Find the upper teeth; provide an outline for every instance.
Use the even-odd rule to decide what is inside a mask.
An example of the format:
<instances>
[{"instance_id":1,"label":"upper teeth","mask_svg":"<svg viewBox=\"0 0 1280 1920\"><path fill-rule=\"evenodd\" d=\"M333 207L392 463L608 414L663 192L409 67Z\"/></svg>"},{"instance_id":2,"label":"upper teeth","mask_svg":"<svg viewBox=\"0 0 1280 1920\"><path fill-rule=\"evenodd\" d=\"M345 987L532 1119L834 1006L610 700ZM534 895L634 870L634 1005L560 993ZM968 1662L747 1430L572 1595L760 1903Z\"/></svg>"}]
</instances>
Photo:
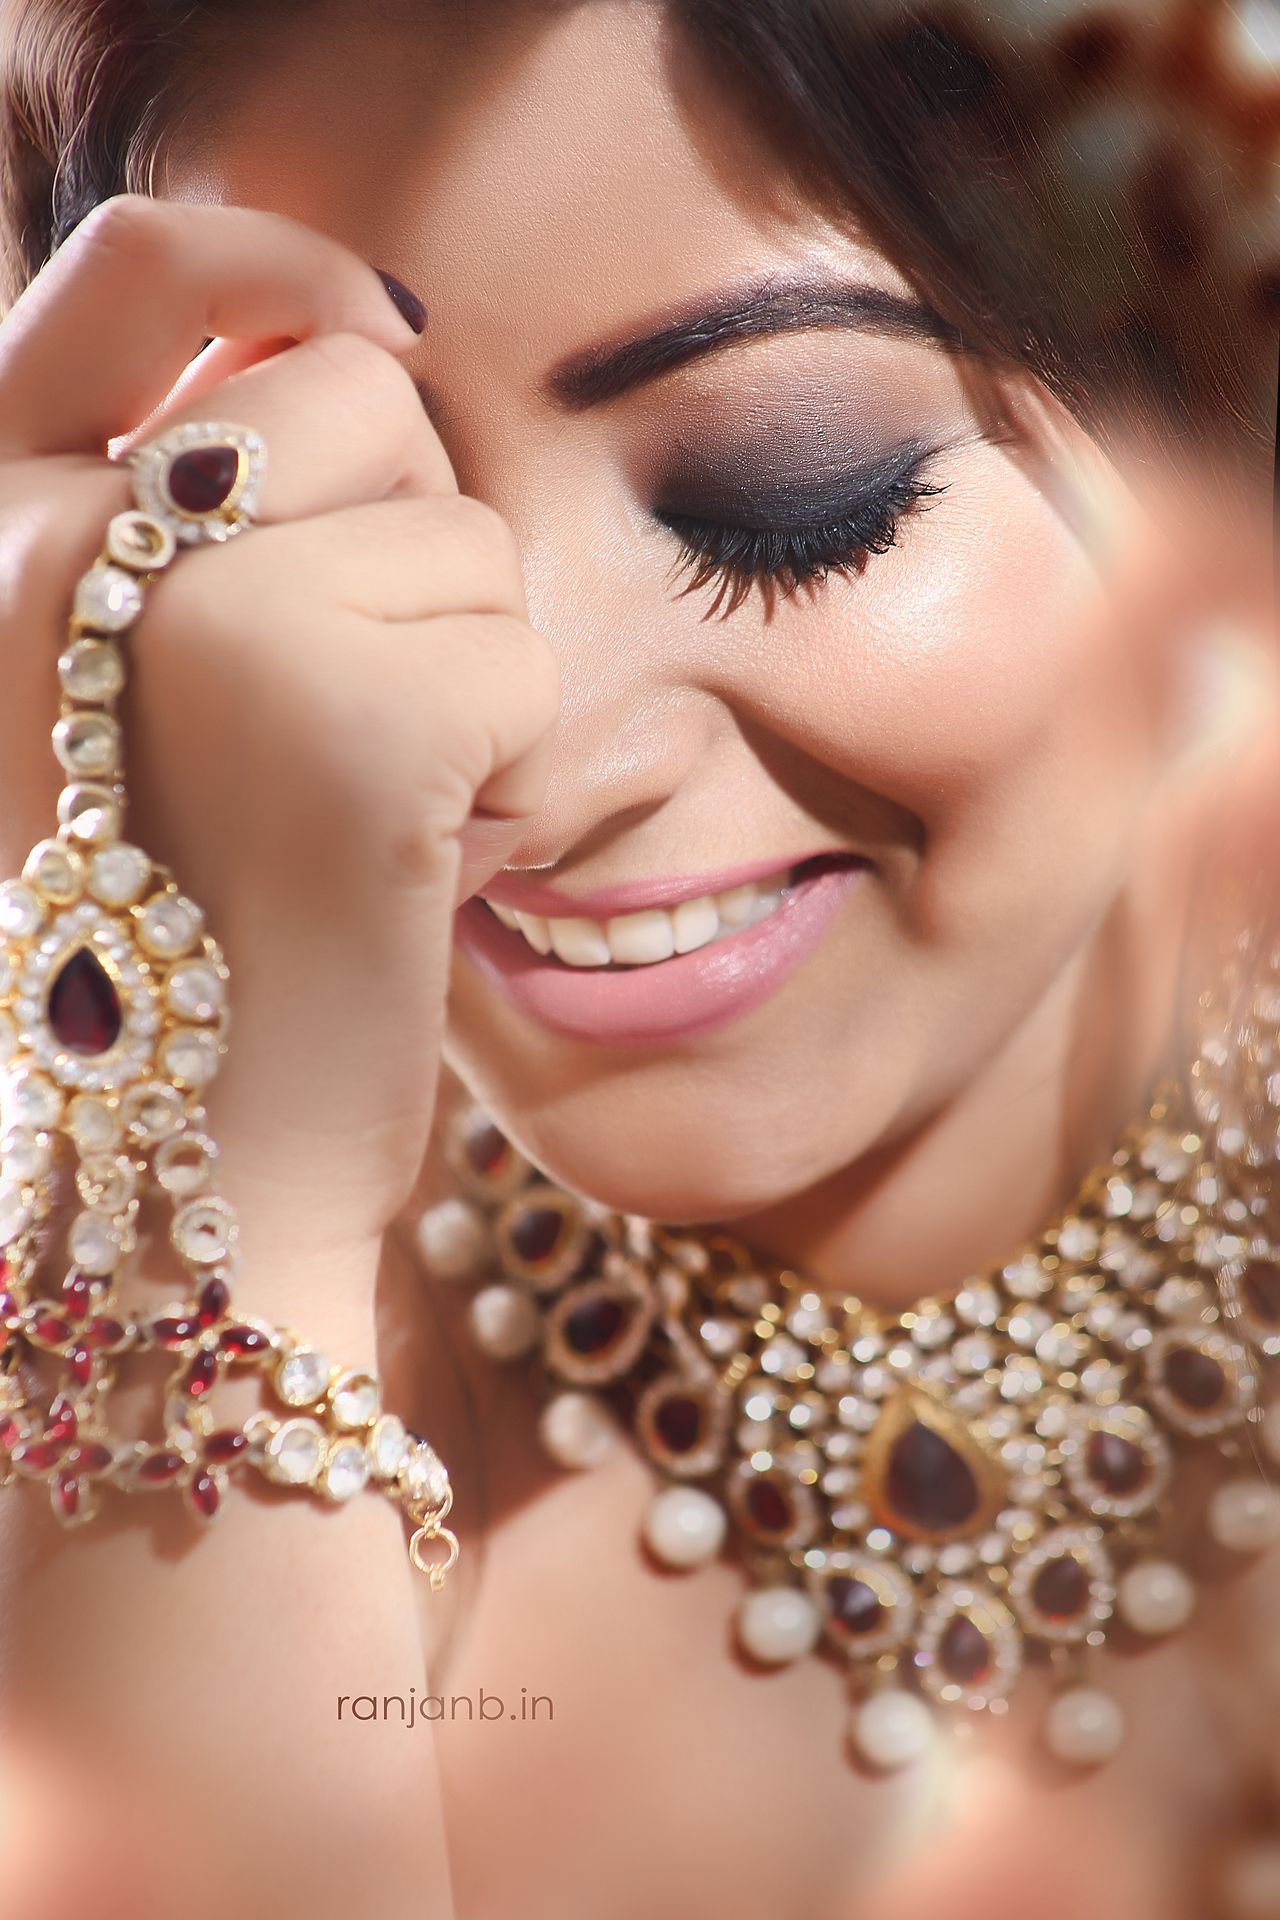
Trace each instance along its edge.
<instances>
[{"instance_id":1,"label":"upper teeth","mask_svg":"<svg viewBox=\"0 0 1280 1920\"><path fill-rule=\"evenodd\" d=\"M747 883L720 893L682 901L671 909L653 908L600 921L584 918L548 918L513 910L494 902L486 903L505 926L519 932L540 955L551 953L570 966L587 968L611 965L648 965L691 952L757 923L780 906L790 876L788 871L758 883Z\"/></svg>"}]
</instances>

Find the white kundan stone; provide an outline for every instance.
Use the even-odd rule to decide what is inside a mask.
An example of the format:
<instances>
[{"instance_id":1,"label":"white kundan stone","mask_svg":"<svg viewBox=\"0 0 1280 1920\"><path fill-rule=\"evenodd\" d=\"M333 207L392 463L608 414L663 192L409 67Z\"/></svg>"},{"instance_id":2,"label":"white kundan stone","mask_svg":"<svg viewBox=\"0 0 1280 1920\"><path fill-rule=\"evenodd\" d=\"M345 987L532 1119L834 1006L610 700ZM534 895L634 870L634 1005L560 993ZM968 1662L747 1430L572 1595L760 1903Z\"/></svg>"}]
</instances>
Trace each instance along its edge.
<instances>
[{"instance_id":1,"label":"white kundan stone","mask_svg":"<svg viewBox=\"0 0 1280 1920\"><path fill-rule=\"evenodd\" d=\"M619 1438L617 1425L604 1402L597 1395L577 1390L566 1390L555 1395L542 1410L538 1425L539 1439L546 1452L560 1466L572 1469L588 1469L602 1464L616 1449Z\"/></svg>"},{"instance_id":2,"label":"white kundan stone","mask_svg":"<svg viewBox=\"0 0 1280 1920\"><path fill-rule=\"evenodd\" d=\"M203 916L195 904L178 895L163 893L146 903L139 920L138 937L145 950L161 958L176 958L186 953L192 947L202 931Z\"/></svg>"},{"instance_id":3,"label":"white kundan stone","mask_svg":"<svg viewBox=\"0 0 1280 1920\"><path fill-rule=\"evenodd\" d=\"M96 564L78 582L74 596L74 613L76 618L103 632L118 633L130 626L142 610L143 593L139 582L132 574L112 565Z\"/></svg>"},{"instance_id":4,"label":"white kundan stone","mask_svg":"<svg viewBox=\"0 0 1280 1920\"><path fill-rule=\"evenodd\" d=\"M702 1489L686 1486L671 1486L659 1491L651 1501L642 1524L643 1537L651 1552L667 1566L680 1569L699 1567L714 1559L723 1546L727 1531L727 1515L722 1505Z\"/></svg>"},{"instance_id":5,"label":"white kundan stone","mask_svg":"<svg viewBox=\"0 0 1280 1920\"><path fill-rule=\"evenodd\" d=\"M1215 1491L1209 1505L1208 1524L1213 1538L1226 1549L1241 1553L1258 1553L1280 1542L1280 1490L1261 1480L1243 1479L1226 1483Z\"/></svg>"},{"instance_id":6,"label":"white kundan stone","mask_svg":"<svg viewBox=\"0 0 1280 1920\"><path fill-rule=\"evenodd\" d=\"M189 1201L178 1209L171 1223L170 1236L173 1247L186 1262L198 1266L219 1264L225 1258L238 1238L238 1225L234 1211L226 1201L215 1198L200 1198Z\"/></svg>"},{"instance_id":7,"label":"white kundan stone","mask_svg":"<svg viewBox=\"0 0 1280 1920\"><path fill-rule=\"evenodd\" d=\"M1191 1618L1195 1605L1195 1588L1186 1573L1172 1562L1148 1558L1131 1565L1120 1578L1117 1589L1117 1610L1126 1623L1136 1631L1149 1636L1161 1636L1180 1630Z\"/></svg>"},{"instance_id":8,"label":"white kundan stone","mask_svg":"<svg viewBox=\"0 0 1280 1920\"><path fill-rule=\"evenodd\" d=\"M497 1283L481 1289L470 1302L469 1320L473 1336L478 1346L489 1358L499 1361L511 1361L527 1355L538 1343L542 1319L536 1303L525 1288L503 1283Z\"/></svg>"},{"instance_id":9,"label":"white kundan stone","mask_svg":"<svg viewBox=\"0 0 1280 1920\"><path fill-rule=\"evenodd\" d=\"M757 1588L745 1596L738 1610L737 1631L742 1648L756 1660L771 1664L782 1664L802 1657L811 1652L817 1642L821 1627L820 1611L811 1597L795 1586Z\"/></svg>"},{"instance_id":10,"label":"white kundan stone","mask_svg":"<svg viewBox=\"0 0 1280 1920\"><path fill-rule=\"evenodd\" d=\"M98 778L113 774L118 764L121 748L121 737L118 723L109 714L81 713L64 717L54 729L53 740L55 754L66 771L77 777Z\"/></svg>"},{"instance_id":11,"label":"white kundan stone","mask_svg":"<svg viewBox=\"0 0 1280 1920\"><path fill-rule=\"evenodd\" d=\"M856 1750L865 1762L881 1771L896 1771L917 1762L930 1752L936 1741L937 1731L933 1715L923 1698L904 1689L892 1687L873 1693L856 1707L852 1716L851 1737Z\"/></svg>"},{"instance_id":12,"label":"white kundan stone","mask_svg":"<svg viewBox=\"0 0 1280 1920\"><path fill-rule=\"evenodd\" d=\"M119 798L105 785L86 783L64 787L58 801L58 820L83 845L97 845L114 840L118 835L122 818Z\"/></svg>"},{"instance_id":13,"label":"white kundan stone","mask_svg":"<svg viewBox=\"0 0 1280 1920\"><path fill-rule=\"evenodd\" d=\"M71 1101L67 1113L67 1126L80 1153L87 1156L108 1151L119 1145L123 1137L123 1126L118 1113L104 1101L92 1095L78 1095Z\"/></svg>"},{"instance_id":14,"label":"white kundan stone","mask_svg":"<svg viewBox=\"0 0 1280 1920\"><path fill-rule=\"evenodd\" d=\"M380 1410L380 1392L377 1381L366 1373L354 1370L343 1373L335 1382L331 1391L330 1403L339 1425L352 1430L367 1427L377 1416Z\"/></svg>"},{"instance_id":15,"label":"white kundan stone","mask_svg":"<svg viewBox=\"0 0 1280 1920\"><path fill-rule=\"evenodd\" d=\"M491 1250L487 1224L480 1210L464 1199L454 1196L445 1199L421 1215L416 1226L417 1245L423 1262L434 1277L449 1280L467 1280L481 1270Z\"/></svg>"},{"instance_id":16,"label":"white kundan stone","mask_svg":"<svg viewBox=\"0 0 1280 1920\"><path fill-rule=\"evenodd\" d=\"M203 1089L216 1074L220 1061L219 1045L215 1035L205 1030L180 1028L175 1030L167 1036L160 1050L160 1066L180 1085L190 1089Z\"/></svg>"},{"instance_id":17,"label":"white kundan stone","mask_svg":"<svg viewBox=\"0 0 1280 1920\"><path fill-rule=\"evenodd\" d=\"M265 1458L270 1476L288 1485L310 1485L318 1474L325 1450L325 1435L316 1422L301 1417L283 1422L266 1446Z\"/></svg>"},{"instance_id":18,"label":"white kundan stone","mask_svg":"<svg viewBox=\"0 0 1280 1920\"><path fill-rule=\"evenodd\" d=\"M4 1082L0 1104L5 1126L26 1126L41 1131L56 1126L62 1114L64 1101L61 1091L42 1075L29 1070L21 1070L14 1073Z\"/></svg>"},{"instance_id":19,"label":"white kundan stone","mask_svg":"<svg viewBox=\"0 0 1280 1920\"><path fill-rule=\"evenodd\" d=\"M140 849L125 843L96 851L90 862L88 880L89 890L102 905L112 908L120 908L134 904L144 892L151 874L151 861Z\"/></svg>"},{"instance_id":20,"label":"white kundan stone","mask_svg":"<svg viewBox=\"0 0 1280 1920\"><path fill-rule=\"evenodd\" d=\"M287 1406L313 1406L326 1392L332 1364L324 1353L307 1346L294 1349L281 1360L276 1370L275 1382L277 1394Z\"/></svg>"},{"instance_id":21,"label":"white kundan stone","mask_svg":"<svg viewBox=\"0 0 1280 1920\"><path fill-rule=\"evenodd\" d=\"M72 644L59 658L59 674L64 691L76 700L105 702L115 698L123 689L125 682L125 667L119 650L113 643L81 638Z\"/></svg>"},{"instance_id":22,"label":"white kundan stone","mask_svg":"<svg viewBox=\"0 0 1280 1920\"><path fill-rule=\"evenodd\" d=\"M175 968L170 975L166 987L166 998L169 1006L180 1018L196 1021L208 1021L216 1018L222 1009L225 999L224 984L216 968L204 962L194 961Z\"/></svg>"},{"instance_id":23,"label":"white kundan stone","mask_svg":"<svg viewBox=\"0 0 1280 1920\"><path fill-rule=\"evenodd\" d=\"M358 1441L338 1441L329 1450L319 1477L318 1485L323 1493L333 1500L343 1501L351 1498L363 1489L369 1478L369 1463L364 1447Z\"/></svg>"},{"instance_id":24,"label":"white kundan stone","mask_svg":"<svg viewBox=\"0 0 1280 1920\"><path fill-rule=\"evenodd\" d=\"M0 885L0 936L11 939L27 939L39 929L45 911L32 887L19 880Z\"/></svg>"},{"instance_id":25,"label":"white kundan stone","mask_svg":"<svg viewBox=\"0 0 1280 1920\"><path fill-rule=\"evenodd\" d=\"M43 1178L51 1166L51 1150L47 1141L31 1129L18 1127L11 1130L0 1140L0 1168L5 1179L20 1184L31 1184Z\"/></svg>"},{"instance_id":26,"label":"white kundan stone","mask_svg":"<svg viewBox=\"0 0 1280 1920\"><path fill-rule=\"evenodd\" d=\"M68 1249L73 1265L87 1273L97 1275L109 1273L114 1269L120 1254L121 1247L119 1234L109 1220L92 1212L84 1212L77 1216L71 1227L68 1237Z\"/></svg>"},{"instance_id":27,"label":"white kundan stone","mask_svg":"<svg viewBox=\"0 0 1280 1920\"><path fill-rule=\"evenodd\" d=\"M390 1480L396 1476L408 1446L408 1436L403 1422L396 1414L384 1413L376 1422L368 1439L367 1446L374 1473L380 1480Z\"/></svg>"},{"instance_id":28,"label":"white kundan stone","mask_svg":"<svg viewBox=\"0 0 1280 1920\"><path fill-rule=\"evenodd\" d=\"M1083 1766L1096 1765L1112 1757L1122 1744L1125 1729L1123 1712L1113 1696L1095 1688L1077 1687L1062 1691L1052 1702L1045 1723L1045 1742L1055 1757L1070 1764Z\"/></svg>"},{"instance_id":29,"label":"white kundan stone","mask_svg":"<svg viewBox=\"0 0 1280 1920\"><path fill-rule=\"evenodd\" d=\"M25 879L57 904L64 905L75 899L80 891L80 868L78 858L58 841L47 840L39 844L28 857L23 870Z\"/></svg>"}]
</instances>

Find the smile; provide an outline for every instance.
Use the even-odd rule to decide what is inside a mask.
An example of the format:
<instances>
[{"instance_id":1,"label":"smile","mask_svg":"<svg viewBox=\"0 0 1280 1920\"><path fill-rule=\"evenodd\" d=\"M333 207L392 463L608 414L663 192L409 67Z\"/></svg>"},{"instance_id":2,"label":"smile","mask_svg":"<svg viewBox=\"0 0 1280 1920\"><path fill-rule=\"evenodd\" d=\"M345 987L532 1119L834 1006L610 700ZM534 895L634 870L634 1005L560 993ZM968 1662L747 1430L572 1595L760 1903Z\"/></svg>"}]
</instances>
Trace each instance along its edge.
<instances>
[{"instance_id":1,"label":"smile","mask_svg":"<svg viewBox=\"0 0 1280 1920\"><path fill-rule=\"evenodd\" d=\"M768 999L820 943L840 905L869 863L854 855L823 855L681 897L639 906L634 912L604 912L609 896L592 897L598 915L540 912L496 898L475 898L462 906L455 920L456 946L506 998L542 1025L568 1037L608 1045L655 1045L697 1036L742 1016ZM652 896L654 888L631 890Z\"/></svg>"}]
</instances>

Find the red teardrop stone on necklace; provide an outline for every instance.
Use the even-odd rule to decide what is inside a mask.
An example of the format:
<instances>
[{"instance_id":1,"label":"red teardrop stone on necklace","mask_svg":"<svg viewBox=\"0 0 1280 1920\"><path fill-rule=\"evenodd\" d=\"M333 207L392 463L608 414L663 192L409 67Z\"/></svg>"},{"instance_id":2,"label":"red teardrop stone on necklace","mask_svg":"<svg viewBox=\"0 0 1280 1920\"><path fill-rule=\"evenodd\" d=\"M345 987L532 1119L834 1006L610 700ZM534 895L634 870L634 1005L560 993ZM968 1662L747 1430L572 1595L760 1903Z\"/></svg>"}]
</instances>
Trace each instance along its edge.
<instances>
[{"instance_id":1,"label":"red teardrop stone on necklace","mask_svg":"<svg viewBox=\"0 0 1280 1920\"><path fill-rule=\"evenodd\" d=\"M760 1475L751 1481L746 1497L746 1508L750 1523L759 1532L770 1534L782 1534L788 1532L795 1523L795 1515L790 1500L777 1480L766 1475Z\"/></svg>"},{"instance_id":2,"label":"red teardrop stone on necklace","mask_svg":"<svg viewBox=\"0 0 1280 1920\"><path fill-rule=\"evenodd\" d=\"M971 1467L943 1436L917 1419L903 1431L892 1445L885 1485L886 1500L893 1513L913 1528L939 1533L958 1531L974 1520L980 1504L979 1486Z\"/></svg>"},{"instance_id":3,"label":"red teardrop stone on necklace","mask_svg":"<svg viewBox=\"0 0 1280 1920\"><path fill-rule=\"evenodd\" d=\"M1099 1429L1090 1435L1086 1451L1086 1465L1089 1478L1106 1493L1113 1496L1126 1496L1137 1491L1147 1476L1147 1466L1141 1449L1123 1436L1105 1429Z\"/></svg>"},{"instance_id":4,"label":"red teardrop stone on necklace","mask_svg":"<svg viewBox=\"0 0 1280 1920\"><path fill-rule=\"evenodd\" d=\"M240 457L235 447L223 445L192 448L176 456L169 467L167 479L168 491L173 501L183 512L194 515L212 513L223 505L234 488L240 467Z\"/></svg>"},{"instance_id":5,"label":"red teardrop stone on necklace","mask_svg":"<svg viewBox=\"0 0 1280 1920\"><path fill-rule=\"evenodd\" d=\"M974 1685L984 1679L991 1669L991 1647L980 1629L967 1615L957 1614L949 1622L938 1645L938 1663L950 1679L960 1684Z\"/></svg>"},{"instance_id":6,"label":"red teardrop stone on necklace","mask_svg":"<svg viewBox=\"0 0 1280 1920\"><path fill-rule=\"evenodd\" d=\"M557 1209L534 1206L522 1211L513 1220L511 1228L511 1241L519 1257L528 1264L535 1265L549 1258L558 1246L565 1227L565 1216Z\"/></svg>"},{"instance_id":7,"label":"red teardrop stone on necklace","mask_svg":"<svg viewBox=\"0 0 1280 1920\"><path fill-rule=\"evenodd\" d=\"M624 1303L618 1299L605 1295L587 1299L575 1307L566 1315L562 1328L564 1340L571 1351L584 1356L595 1356L603 1353L618 1340L626 1326L629 1315Z\"/></svg>"},{"instance_id":8,"label":"red teardrop stone on necklace","mask_svg":"<svg viewBox=\"0 0 1280 1920\"><path fill-rule=\"evenodd\" d=\"M1226 1372L1219 1362L1210 1355L1195 1347L1175 1347L1165 1358L1163 1370L1165 1384L1172 1395L1188 1409L1199 1412L1211 1410L1221 1402L1227 1392L1228 1382Z\"/></svg>"},{"instance_id":9,"label":"red teardrop stone on necklace","mask_svg":"<svg viewBox=\"0 0 1280 1920\"><path fill-rule=\"evenodd\" d=\"M75 1054L91 1057L107 1053L119 1038L124 1018L117 991L106 971L91 951L82 946L69 958L55 978L48 1000L49 1024L58 1043Z\"/></svg>"},{"instance_id":10,"label":"red teardrop stone on necklace","mask_svg":"<svg viewBox=\"0 0 1280 1920\"><path fill-rule=\"evenodd\" d=\"M843 1634L856 1638L876 1630L883 1620L884 1608L880 1598L869 1584L853 1575L837 1574L828 1578L825 1590L828 1607L834 1623Z\"/></svg>"},{"instance_id":11,"label":"red teardrop stone on necklace","mask_svg":"<svg viewBox=\"0 0 1280 1920\"><path fill-rule=\"evenodd\" d=\"M672 1393L661 1399L652 1415L654 1428L663 1445L675 1456L691 1452L702 1438L703 1410L699 1401L691 1395Z\"/></svg>"},{"instance_id":12,"label":"red teardrop stone on necklace","mask_svg":"<svg viewBox=\"0 0 1280 1920\"><path fill-rule=\"evenodd\" d=\"M1090 1595L1090 1580L1087 1570L1081 1562L1070 1553L1064 1553L1047 1562L1036 1575L1031 1585L1030 1597L1034 1606L1046 1620L1062 1622L1078 1619L1087 1606Z\"/></svg>"}]
</instances>

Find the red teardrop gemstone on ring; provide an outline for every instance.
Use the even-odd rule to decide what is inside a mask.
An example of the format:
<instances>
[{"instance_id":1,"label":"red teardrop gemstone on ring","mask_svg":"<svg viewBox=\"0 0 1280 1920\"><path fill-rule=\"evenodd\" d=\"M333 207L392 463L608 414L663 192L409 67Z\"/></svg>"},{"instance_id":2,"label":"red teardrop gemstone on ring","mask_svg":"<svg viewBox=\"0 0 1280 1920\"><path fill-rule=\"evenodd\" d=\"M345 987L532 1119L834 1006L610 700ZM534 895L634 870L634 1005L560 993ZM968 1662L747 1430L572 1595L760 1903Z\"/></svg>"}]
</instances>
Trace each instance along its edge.
<instances>
[{"instance_id":1,"label":"red teardrop gemstone on ring","mask_svg":"<svg viewBox=\"0 0 1280 1920\"><path fill-rule=\"evenodd\" d=\"M948 1624L938 1645L938 1663L949 1678L957 1683L973 1685L984 1679L990 1670L991 1650L988 1641L976 1624L964 1614L956 1614Z\"/></svg>"},{"instance_id":2,"label":"red teardrop gemstone on ring","mask_svg":"<svg viewBox=\"0 0 1280 1920\"><path fill-rule=\"evenodd\" d=\"M1227 1391L1228 1382L1225 1370L1211 1355L1193 1347L1175 1347L1165 1358L1163 1370L1165 1383L1168 1389L1179 1402L1193 1411L1208 1411L1219 1404Z\"/></svg>"},{"instance_id":3,"label":"red teardrop gemstone on ring","mask_svg":"<svg viewBox=\"0 0 1280 1920\"><path fill-rule=\"evenodd\" d=\"M196 515L212 513L224 504L234 488L240 467L240 457L236 448L222 445L191 448L174 458L168 470L167 485L172 500L185 513Z\"/></svg>"},{"instance_id":4,"label":"red teardrop gemstone on ring","mask_svg":"<svg viewBox=\"0 0 1280 1920\"><path fill-rule=\"evenodd\" d=\"M216 1481L212 1475L206 1472L201 1472L195 1477L190 1490L190 1497L193 1505L202 1516L209 1518L216 1512L220 1503L219 1489Z\"/></svg>"},{"instance_id":5,"label":"red teardrop gemstone on ring","mask_svg":"<svg viewBox=\"0 0 1280 1920\"><path fill-rule=\"evenodd\" d=\"M1136 1492L1146 1477L1146 1464L1141 1449L1122 1435L1103 1429L1091 1433L1086 1452L1086 1464L1089 1477L1104 1492L1113 1496L1125 1496Z\"/></svg>"},{"instance_id":6,"label":"red teardrop gemstone on ring","mask_svg":"<svg viewBox=\"0 0 1280 1920\"><path fill-rule=\"evenodd\" d=\"M868 1583L852 1575L833 1575L826 1581L826 1598L833 1621L842 1632L853 1637L861 1636L876 1630L880 1626L884 1612L883 1602Z\"/></svg>"},{"instance_id":7,"label":"red teardrop gemstone on ring","mask_svg":"<svg viewBox=\"0 0 1280 1920\"><path fill-rule=\"evenodd\" d=\"M585 1356L593 1356L603 1353L616 1342L626 1325L628 1314L624 1304L616 1298L599 1296L585 1300L571 1310L564 1319L562 1331L566 1345L575 1353Z\"/></svg>"},{"instance_id":8,"label":"red teardrop gemstone on ring","mask_svg":"<svg viewBox=\"0 0 1280 1920\"><path fill-rule=\"evenodd\" d=\"M960 1530L974 1519L981 1501L976 1476L961 1455L942 1435L918 1420L906 1428L892 1445L885 1487L889 1508L911 1526L934 1534Z\"/></svg>"},{"instance_id":9,"label":"red teardrop gemstone on ring","mask_svg":"<svg viewBox=\"0 0 1280 1920\"><path fill-rule=\"evenodd\" d=\"M1038 1613L1046 1620L1063 1622L1077 1619L1085 1611L1090 1595L1090 1582L1087 1570L1072 1554L1064 1553L1049 1561L1040 1569L1031 1585L1030 1598Z\"/></svg>"},{"instance_id":10,"label":"red teardrop gemstone on ring","mask_svg":"<svg viewBox=\"0 0 1280 1920\"><path fill-rule=\"evenodd\" d=\"M92 1057L106 1053L119 1038L124 1018L117 991L102 965L88 948L81 947L69 958L56 977L49 995L48 1010L49 1024L58 1043L75 1054Z\"/></svg>"}]
</instances>

